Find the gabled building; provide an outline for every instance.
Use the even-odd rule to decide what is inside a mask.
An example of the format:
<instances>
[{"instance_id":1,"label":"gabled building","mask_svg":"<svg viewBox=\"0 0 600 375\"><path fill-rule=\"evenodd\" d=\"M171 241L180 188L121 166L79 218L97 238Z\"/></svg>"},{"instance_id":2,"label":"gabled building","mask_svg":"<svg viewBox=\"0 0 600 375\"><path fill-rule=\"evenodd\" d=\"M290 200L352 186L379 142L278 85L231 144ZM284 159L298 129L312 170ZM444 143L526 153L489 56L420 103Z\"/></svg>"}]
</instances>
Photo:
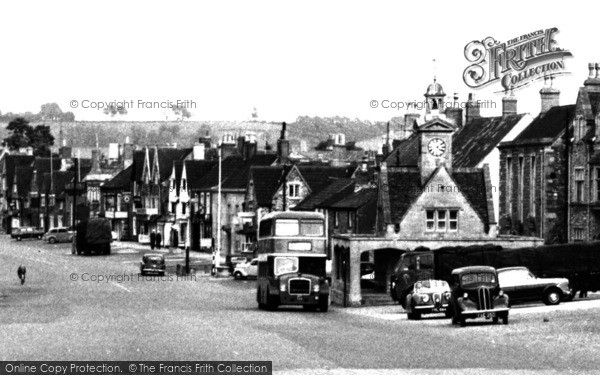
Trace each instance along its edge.
<instances>
[{"instance_id":1,"label":"gabled building","mask_svg":"<svg viewBox=\"0 0 600 375\"><path fill-rule=\"evenodd\" d=\"M13 200L13 194L16 194L14 185L15 173L17 167L27 167L33 162L34 158L32 155L26 155L18 154L12 155L5 152L0 159L0 214L2 217L2 227L8 235L10 234L13 228L20 226L20 211L18 200Z\"/></svg>"},{"instance_id":2,"label":"gabled building","mask_svg":"<svg viewBox=\"0 0 600 375\"><path fill-rule=\"evenodd\" d=\"M575 110L570 137L569 158L569 203L568 242L600 240L600 64L589 63L589 77L584 81L584 86L579 89L575 106Z\"/></svg>"},{"instance_id":3,"label":"gabled building","mask_svg":"<svg viewBox=\"0 0 600 375\"><path fill-rule=\"evenodd\" d=\"M31 218L31 225L38 228L45 230L46 219L45 214L45 206L41 208L41 203L46 203L46 195L43 190L44 178L45 173L50 173L50 170L54 171L58 171L61 167L62 162L60 158L51 158L36 157L32 165L33 173L29 190L29 204L28 202Z\"/></svg>"},{"instance_id":4,"label":"gabled building","mask_svg":"<svg viewBox=\"0 0 600 375\"><path fill-rule=\"evenodd\" d=\"M133 165L131 164L109 180L101 185L101 211L106 218L110 220L113 231L116 232L119 240L133 240L131 228L133 224L133 198L131 186L132 186Z\"/></svg>"},{"instance_id":5,"label":"gabled building","mask_svg":"<svg viewBox=\"0 0 600 375\"><path fill-rule=\"evenodd\" d=\"M203 193L199 191L202 180L217 164L217 160L208 160L196 159L183 161L182 176L185 176L185 184L181 181L179 191L183 191L183 195L189 197L187 210L189 210L188 224L189 232L189 239L187 240L192 250L204 250L211 249L213 244L212 231L211 208L211 194Z\"/></svg>"}]
</instances>

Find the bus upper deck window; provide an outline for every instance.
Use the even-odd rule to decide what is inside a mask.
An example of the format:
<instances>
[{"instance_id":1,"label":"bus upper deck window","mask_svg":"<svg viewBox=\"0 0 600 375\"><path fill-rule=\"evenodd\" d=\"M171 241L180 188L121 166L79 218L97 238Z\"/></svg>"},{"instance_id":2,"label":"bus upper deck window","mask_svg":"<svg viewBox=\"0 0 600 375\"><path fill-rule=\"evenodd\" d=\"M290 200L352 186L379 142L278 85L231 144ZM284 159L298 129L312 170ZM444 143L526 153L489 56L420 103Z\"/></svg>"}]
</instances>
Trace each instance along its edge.
<instances>
[{"instance_id":1,"label":"bus upper deck window","mask_svg":"<svg viewBox=\"0 0 600 375\"><path fill-rule=\"evenodd\" d=\"M294 219L280 219L276 220L275 227L275 236L299 236L299 224L298 220Z\"/></svg>"},{"instance_id":2,"label":"bus upper deck window","mask_svg":"<svg viewBox=\"0 0 600 375\"><path fill-rule=\"evenodd\" d=\"M319 237L324 235L324 225L323 221L315 220L302 220L301 223L301 234L304 236Z\"/></svg>"}]
</instances>

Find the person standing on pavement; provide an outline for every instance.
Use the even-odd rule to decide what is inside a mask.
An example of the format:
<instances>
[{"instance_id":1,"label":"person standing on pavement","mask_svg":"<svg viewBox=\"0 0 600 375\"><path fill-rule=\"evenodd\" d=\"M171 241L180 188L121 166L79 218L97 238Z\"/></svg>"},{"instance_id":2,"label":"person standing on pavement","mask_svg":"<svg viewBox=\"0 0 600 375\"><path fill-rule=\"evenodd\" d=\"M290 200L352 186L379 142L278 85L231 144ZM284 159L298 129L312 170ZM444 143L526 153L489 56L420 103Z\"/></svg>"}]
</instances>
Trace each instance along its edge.
<instances>
[{"instance_id":1,"label":"person standing on pavement","mask_svg":"<svg viewBox=\"0 0 600 375\"><path fill-rule=\"evenodd\" d=\"M160 231L156 233L156 238L155 236L156 242L156 247L157 249L161 249L162 243L162 236L160 232Z\"/></svg>"},{"instance_id":2,"label":"person standing on pavement","mask_svg":"<svg viewBox=\"0 0 600 375\"><path fill-rule=\"evenodd\" d=\"M155 248L156 240L156 232L157 231L153 230L150 235L150 246L152 250Z\"/></svg>"}]
</instances>

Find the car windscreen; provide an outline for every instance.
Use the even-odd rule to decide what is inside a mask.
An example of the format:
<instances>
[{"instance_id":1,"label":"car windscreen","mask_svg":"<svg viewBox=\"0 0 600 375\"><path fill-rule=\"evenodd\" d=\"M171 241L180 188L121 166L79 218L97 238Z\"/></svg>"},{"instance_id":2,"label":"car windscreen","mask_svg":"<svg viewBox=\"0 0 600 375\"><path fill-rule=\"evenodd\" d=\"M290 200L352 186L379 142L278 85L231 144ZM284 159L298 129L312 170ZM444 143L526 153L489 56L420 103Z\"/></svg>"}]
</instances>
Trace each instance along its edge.
<instances>
[{"instance_id":1,"label":"car windscreen","mask_svg":"<svg viewBox=\"0 0 600 375\"><path fill-rule=\"evenodd\" d=\"M299 257L299 267L298 272L303 273L325 276L326 272L326 262L325 258L315 257Z\"/></svg>"},{"instance_id":2,"label":"car windscreen","mask_svg":"<svg viewBox=\"0 0 600 375\"><path fill-rule=\"evenodd\" d=\"M475 286L479 284L487 284L492 285L496 284L496 278L493 273L485 272L478 272L476 273L469 273L461 275L461 285L464 287Z\"/></svg>"},{"instance_id":3,"label":"car windscreen","mask_svg":"<svg viewBox=\"0 0 600 375\"><path fill-rule=\"evenodd\" d=\"M150 255L152 256L145 256L144 259L145 262L159 263L163 263L164 262L164 258L162 256L158 256L154 255L155 256Z\"/></svg>"},{"instance_id":4,"label":"car windscreen","mask_svg":"<svg viewBox=\"0 0 600 375\"><path fill-rule=\"evenodd\" d=\"M275 276L281 275L287 273L299 272L298 271L299 262L297 257L276 257L274 260L274 272Z\"/></svg>"}]
</instances>

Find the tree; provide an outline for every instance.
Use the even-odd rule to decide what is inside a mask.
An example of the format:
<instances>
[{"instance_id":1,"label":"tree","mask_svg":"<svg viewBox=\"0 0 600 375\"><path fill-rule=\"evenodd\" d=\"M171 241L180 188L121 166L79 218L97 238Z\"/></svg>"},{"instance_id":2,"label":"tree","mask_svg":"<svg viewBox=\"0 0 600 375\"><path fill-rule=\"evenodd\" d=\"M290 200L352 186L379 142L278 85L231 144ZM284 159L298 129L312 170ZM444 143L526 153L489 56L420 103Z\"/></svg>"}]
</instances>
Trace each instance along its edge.
<instances>
[{"instance_id":1,"label":"tree","mask_svg":"<svg viewBox=\"0 0 600 375\"><path fill-rule=\"evenodd\" d=\"M47 156L50 152L50 146L54 145L55 138L51 133L50 127L45 125L37 125L33 130L30 139L30 145L33 149L33 156Z\"/></svg>"},{"instance_id":2,"label":"tree","mask_svg":"<svg viewBox=\"0 0 600 375\"><path fill-rule=\"evenodd\" d=\"M127 114L128 112L125 106L119 106L114 103L110 103L108 107L104 108L103 113L112 117L114 117L116 114L123 115Z\"/></svg>"},{"instance_id":3,"label":"tree","mask_svg":"<svg viewBox=\"0 0 600 375\"><path fill-rule=\"evenodd\" d=\"M39 114L41 121L47 121L56 122L61 120L63 116L63 113L57 103L47 103L42 105Z\"/></svg>"},{"instance_id":4,"label":"tree","mask_svg":"<svg viewBox=\"0 0 600 375\"><path fill-rule=\"evenodd\" d=\"M182 121L187 118L189 119L191 116L191 114L185 106L173 106L172 109L175 115L180 116L178 120Z\"/></svg>"},{"instance_id":5,"label":"tree","mask_svg":"<svg viewBox=\"0 0 600 375\"><path fill-rule=\"evenodd\" d=\"M30 143L29 135L30 135L32 131L32 127L29 125L29 121L22 117L18 117L11 121L10 121L6 129L11 132L12 132L10 136L4 139L5 145L12 151L17 150L23 147L27 147Z\"/></svg>"},{"instance_id":6,"label":"tree","mask_svg":"<svg viewBox=\"0 0 600 375\"><path fill-rule=\"evenodd\" d=\"M34 156L39 156L48 155L50 151L50 146L54 145L54 136L51 134L50 127L45 125L37 125L34 129L29 123L29 121L22 117L17 117L8 124L7 129L8 131L12 132L10 136L4 139L4 143L11 150L17 150L24 147L32 147Z\"/></svg>"}]
</instances>

